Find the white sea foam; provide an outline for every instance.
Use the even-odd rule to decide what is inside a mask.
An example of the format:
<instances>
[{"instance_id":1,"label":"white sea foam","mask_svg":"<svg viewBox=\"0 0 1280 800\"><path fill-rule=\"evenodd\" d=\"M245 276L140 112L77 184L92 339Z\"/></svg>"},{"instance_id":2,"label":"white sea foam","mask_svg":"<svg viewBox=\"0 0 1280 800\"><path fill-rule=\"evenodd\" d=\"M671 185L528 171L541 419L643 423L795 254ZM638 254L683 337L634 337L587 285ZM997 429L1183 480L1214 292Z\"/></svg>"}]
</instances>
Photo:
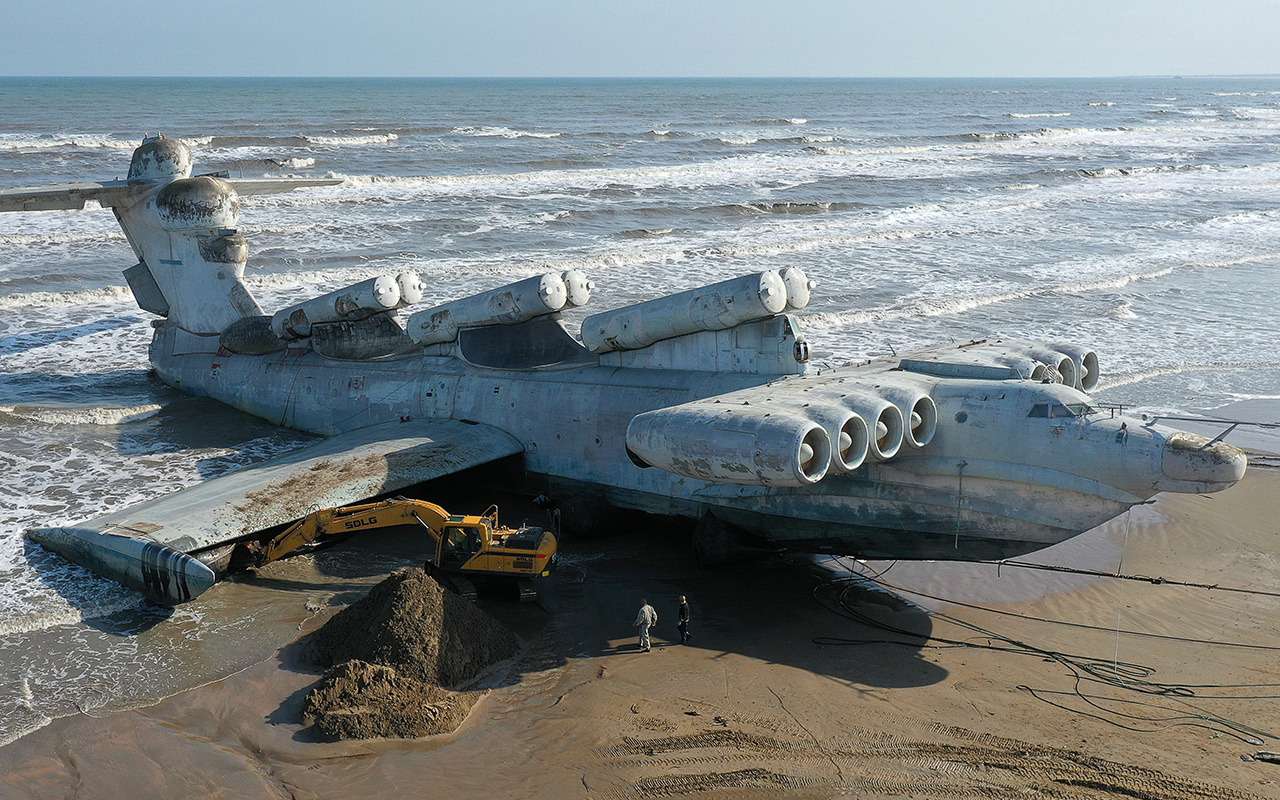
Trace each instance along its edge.
<instances>
[{"instance_id":1,"label":"white sea foam","mask_svg":"<svg viewBox=\"0 0 1280 800\"><path fill-rule=\"evenodd\" d=\"M279 166L287 168L300 169L313 167L316 163L316 159L312 157L292 157L278 161Z\"/></svg>"},{"instance_id":2,"label":"white sea foam","mask_svg":"<svg viewBox=\"0 0 1280 800\"><path fill-rule=\"evenodd\" d=\"M36 151L61 148L133 150L142 142L140 137L121 138L116 136L92 133L74 133L30 134L0 133L0 151ZM213 137L184 137L180 140L191 147L200 147L209 143Z\"/></svg>"},{"instance_id":3,"label":"white sea foam","mask_svg":"<svg viewBox=\"0 0 1280 800\"><path fill-rule=\"evenodd\" d=\"M115 305L132 301L132 294L126 286L108 286L98 288L61 292L32 292L0 296L0 309L16 309L46 306L77 306L91 304Z\"/></svg>"},{"instance_id":4,"label":"white sea foam","mask_svg":"<svg viewBox=\"0 0 1280 800\"><path fill-rule=\"evenodd\" d=\"M145 404L130 406L40 406L28 405L0 406L0 414L41 425L86 425L113 426L139 422L156 416L163 407L158 404Z\"/></svg>"},{"instance_id":5,"label":"white sea foam","mask_svg":"<svg viewBox=\"0 0 1280 800\"><path fill-rule=\"evenodd\" d=\"M1091 107L1112 107L1116 105L1116 103L1112 101L1089 101L1088 104Z\"/></svg>"},{"instance_id":6,"label":"white sea foam","mask_svg":"<svg viewBox=\"0 0 1280 800\"><path fill-rule=\"evenodd\" d=\"M1078 294L1121 288L1137 281L1151 280L1167 276L1175 270L1171 267L1144 273L1135 273L1113 277L1062 283L1049 286L1036 286L999 292L986 292L969 296L956 296L909 298L904 302L872 309L835 312L815 312L804 317L805 327L836 328L907 318L922 318L957 315L983 307L1043 296Z\"/></svg>"},{"instance_id":7,"label":"white sea foam","mask_svg":"<svg viewBox=\"0 0 1280 800\"><path fill-rule=\"evenodd\" d=\"M1111 375L1104 373L1100 380L1096 390L1100 392L1134 384L1160 377L1199 372L1240 371L1280 369L1280 361L1224 361L1201 363L1191 363L1156 367Z\"/></svg>"},{"instance_id":8,"label":"white sea foam","mask_svg":"<svg viewBox=\"0 0 1280 800\"><path fill-rule=\"evenodd\" d=\"M377 134L353 135L307 135L301 138L312 145L339 147L351 147L384 144L388 144L399 139L398 133L379 133Z\"/></svg>"},{"instance_id":9,"label":"white sea foam","mask_svg":"<svg viewBox=\"0 0 1280 800\"><path fill-rule=\"evenodd\" d=\"M1011 112L1006 115L1011 118L1021 119L1040 118L1058 118L1071 116L1071 112L1033 112L1029 113Z\"/></svg>"},{"instance_id":10,"label":"white sea foam","mask_svg":"<svg viewBox=\"0 0 1280 800\"><path fill-rule=\"evenodd\" d=\"M558 138L562 134L558 132L542 132L514 129L504 126L463 126L454 128L452 132L461 135L481 137L498 137L510 139L525 138Z\"/></svg>"}]
</instances>

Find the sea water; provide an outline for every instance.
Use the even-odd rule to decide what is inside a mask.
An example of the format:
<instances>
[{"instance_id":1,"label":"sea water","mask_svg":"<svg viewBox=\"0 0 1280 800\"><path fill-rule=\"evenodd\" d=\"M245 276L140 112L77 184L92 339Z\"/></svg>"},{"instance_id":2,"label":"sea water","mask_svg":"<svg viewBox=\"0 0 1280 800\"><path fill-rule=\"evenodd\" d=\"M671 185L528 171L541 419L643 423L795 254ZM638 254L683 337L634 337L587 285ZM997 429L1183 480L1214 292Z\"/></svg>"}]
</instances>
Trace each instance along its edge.
<instances>
[{"instance_id":1,"label":"sea water","mask_svg":"<svg viewBox=\"0 0 1280 800\"><path fill-rule=\"evenodd\" d=\"M760 80L0 79L0 188L121 177L142 134L160 131L189 143L199 172L341 178L339 186L245 200L241 223L252 244L247 283L267 310L379 273L412 268L425 278L429 302L441 302L548 269L581 268L595 281L594 311L756 270L797 265L818 282L814 302L801 319L816 361L828 364L990 335L1058 338L1089 344L1101 354L1103 399L1158 410L1200 410L1242 399L1280 396L1280 290L1280 80L1257 78L1092 80ZM0 214L0 743L63 714L142 699L189 683L173 642L205 642L225 656L205 662L205 674L238 666L228 641L252 630L252 610L210 609L203 599L159 624L166 635L142 642L132 631L152 628L135 595L23 543L27 526L69 523L192 484L307 442L306 437L172 391L148 375L149 316L134 305L119 272L136 261L109 211Z\"/></svg>"}]
</instances>

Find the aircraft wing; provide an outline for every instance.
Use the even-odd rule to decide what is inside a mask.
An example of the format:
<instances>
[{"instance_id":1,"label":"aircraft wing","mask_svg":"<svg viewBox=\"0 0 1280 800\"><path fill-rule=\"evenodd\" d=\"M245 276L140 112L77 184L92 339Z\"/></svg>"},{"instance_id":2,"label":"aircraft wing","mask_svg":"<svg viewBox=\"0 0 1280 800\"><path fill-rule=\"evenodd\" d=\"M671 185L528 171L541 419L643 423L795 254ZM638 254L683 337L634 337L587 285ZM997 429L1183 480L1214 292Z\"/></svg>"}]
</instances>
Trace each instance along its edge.
<instances>
[{"instance_id":1,"label":"aircraft wing","mask_svg":"<svg viewBox=\"0 0 1280 800\"><path fill-rule=\"evenodd\" d=\"M342 183L342 179L330 178L264 178L260 179L226 179L236 190L242 196L271 193L286 192L295 189L302 188L337 185Z\"/></svg>"},{"instance_id":2,"label":"aircraft wing","mask_svg":"<svg viewBox=\"0 0 1280 800\"><path fill-rule=\"evenodd\" d=\"M427 420L374 426L331 437L280 457L71 527L32 529L27 537L72 561L165 602L184 602L209 587L216 578L214 571L189 554L233 542L252 533L299 519L313 510L348 504L523 452L522 443L495 427L449 420Z\"/></svg>"},{"instance_id":3,"label":"aircraft wing","mask_svg":"<svg viewBox=\"0 0 1280 800\"><path fill-rule=\"evenodd\" d=\"M76 183L24 188L0 189L0 212L19 211L67 210L83 209L87 200L96 200L104 207L113 205L130 189L127 181L118 180L114 181Z\"/></svg>"}]
</instances>

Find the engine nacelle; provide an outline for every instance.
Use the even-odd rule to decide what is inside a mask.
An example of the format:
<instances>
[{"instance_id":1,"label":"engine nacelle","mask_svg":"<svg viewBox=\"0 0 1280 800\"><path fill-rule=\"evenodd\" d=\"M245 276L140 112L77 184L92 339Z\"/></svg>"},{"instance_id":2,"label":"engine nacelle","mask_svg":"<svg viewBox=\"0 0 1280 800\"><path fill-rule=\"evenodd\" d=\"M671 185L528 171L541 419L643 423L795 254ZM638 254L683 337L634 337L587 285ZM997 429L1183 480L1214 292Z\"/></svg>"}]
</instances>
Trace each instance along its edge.
<instances>
[{"instance_id":1,"label":"engine nacelle","mask_svg":"<svg viewBox=\"0 0 1280 800\"><path fill-rule=\"evenodd\" d=\"M904 441L904 417L897 405L877 393L876 389L858 386L854 388L837 384L814 387L811 392L807 392L804 397L823 404L836 405L849 409L863 421L867 432L867 452L865 459L872 462L888 461L898 453Z\"/></svg>"},{"instance_id":2,"label":"engine nacelle","mask_svg":"<svg viewBox=\"0 0 1280 800\"><path fill-rule=\"evenodd\" d=\"M637 463L691 478L717 483L799 487L815 484L826 475L832 457L830 440L822 425L802 415L760 405L733 405L711 402L698 402L642 413L632 419L626 431L626 448Z\"/></svg>"},{"instance_id":3,"label":"engine nacelle","mask_svg":"<svg viewBox=\"0 0 1280 800\"><path fill-rule=\"evenodd\" d=\"M408 319L408 333L419 344L426 345L455 341L461 328L500 324L516 324L562 310L569 301L569 289L563 276L558 273L546 273L415 313Z\"/></svg>"},{"instance_id":4,"label":"engine nacelle","mask_svg":"<svg viewBox=\"0 0 1280 800\"><path fill-rule=\"evenodd\" d=\"M583 320L581 334L584 344L595 353L644 348L659 341L702 331L725 330L750 321L767 318L782 312L787 306L787 287L779 272L771 270L741 277L625 307L592 315Z\"/></svg>"},{"instance_id":5,"label":"engine nacelle","mask_svg":"<svg viewBox=\"0 0 1280 800\"><path fill-rule=\"evenodd\" d=\"M822 425L831 443L832 450L830 471L837 474L846 474L854 472L863 464L868 455L869 441L868 425L861 416L847 407L832 403L805 403L802 409L809 418Z\"/></svg>"},{"instance_id":6,"label":"engine nacelle","mask_svg":"<svg viewBox=\"0 0 1280 800\"><path fill-rule=\"evenodd\" d=\"M1076 371L1077 381L1072 385L1084 391L1089 391L1096 387L1100 378L1100 367L1096 352L1084 346L1065 343L1051 343L1050 345L1054 350L1065 354L1070 358Z\"/></svg>"},{"instance_id":7,"label":"engine nacelle","mask_svg":"<svg viewBox=\"0 0 1280 800\"><path fill-rule=\"evenodd\" d=\"M904 424L903 439L909 445L916 448L925 447L933 438L937 430L938 416L936 405L925 389L905 381L896 381L886 376L878 382L874 390L897 407L902 416Z\"/></svg>"}]
</instances>

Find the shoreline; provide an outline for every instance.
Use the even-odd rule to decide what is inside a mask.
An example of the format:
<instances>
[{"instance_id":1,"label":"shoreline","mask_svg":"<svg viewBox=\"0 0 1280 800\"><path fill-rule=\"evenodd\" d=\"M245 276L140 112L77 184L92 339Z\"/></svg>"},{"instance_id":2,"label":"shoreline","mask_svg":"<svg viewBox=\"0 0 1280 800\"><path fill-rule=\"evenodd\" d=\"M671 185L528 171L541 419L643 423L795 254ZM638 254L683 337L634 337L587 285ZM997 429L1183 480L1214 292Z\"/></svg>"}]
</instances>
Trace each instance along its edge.
<instances>
[{"instance_id":1,"label":"shoreline","mask_svg":"<svg viewBox=\"0 0 1280 800\"><path fill-rule=\"evenodd\" d=\"M94 785L80 785L80 797L220 787L230 797L325 797L385 791L427 780L440 790L517 797L659 797L728 791L737 796L826 796L841 791L891 797L910 779L923 797L983 785L994 791L1093 783L1112 787L1079 796L1114 797L1125 791L1157 792L1146 796L1266 797L1280 785L1274 766L1240 760L1256 750L1275 749L1280 739L1253 746L1229 732L1236 723L1280 738L1280 709L1232 690L1192 690L1233 695L1168 701L1090 684L1084 692L1107 713L1081 703L1059 665L982 649L929 647L926 642L824 648L813 643L826 635L866 640L889 637L814 606L810 594L818 579L796 562L745 565L729 573L692 568L678 542L659 532L644 545L631 538L583 541L547 596L548 612L501 603L485 607L519 631L527 647L508 667L490 674L492 685L457 732L424 740L314 741L297 719L303 696L319 674L306 664L296 643L337 608L328 604L305 620L293 644L230 676L139 708L98 717L66 716L0 750L0 795L33 798L61 797L88 773ZM899 628L955 639L955 619L1046 648L1080 650L1100 661L1144 661L1157 671L1145 678L1179 684L1279 683L1276 600L1104 579L1069 581L1060 576L1016 576L977 564L901 562L885 579L896 585L991 609L992 614L947 602L922 607L909 593L857 592L856 609ZM1280 578L1273 519L1280 471L1259 467L1235 488L1213 496L1165 496L1129 530L1095 531L1047 551L1043 561L1093 557L1107 562L1121 545L1127 572L1254 586L1274 585ZM661 636L653 654L637 654L626 626L640 591L657 597L661 634L674 637L666 595L687 591L694 603L694 642L682 647ZM1118 714L1168 715L1133 703L1190 704L1229 723L1195 727L1128 720ZM496 752L503 754L501 774L471 766ZM1276 650L1243 649L1183 639L1249 642ZM1067 628L1029 618L1068 620L1097 626L1098 630ZM1179 638L1163 639L1111 632L1118 616L1119 627ZM112 769L145 753L137 770ZM1124 731L1113 723L1153 730Z\"/></svg>"}]
</instances>

